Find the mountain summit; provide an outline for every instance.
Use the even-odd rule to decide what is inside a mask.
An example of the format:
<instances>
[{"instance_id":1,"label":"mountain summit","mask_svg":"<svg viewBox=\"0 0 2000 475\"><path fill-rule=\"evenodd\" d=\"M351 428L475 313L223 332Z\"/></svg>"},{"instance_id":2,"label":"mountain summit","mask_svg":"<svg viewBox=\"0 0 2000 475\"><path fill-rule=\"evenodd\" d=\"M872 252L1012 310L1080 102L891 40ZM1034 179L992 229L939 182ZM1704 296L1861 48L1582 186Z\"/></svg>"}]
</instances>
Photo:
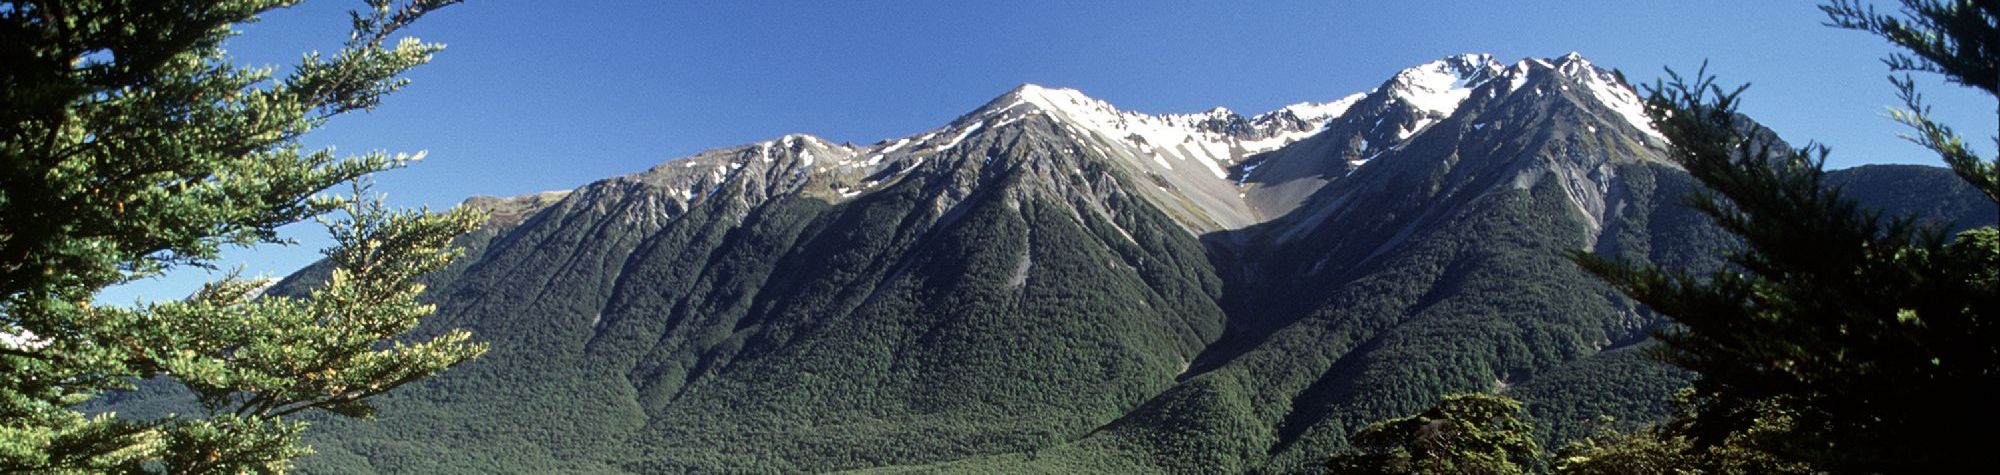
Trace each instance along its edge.
<instances>
[{"instance_id":1,"label":"mountain summit","mask_svg":"<svg viewBox=\"0 0 2000 475\"><path fill-rule=\"evenodd\" d=\"M963 473L1316 473L1323 458L1369 422L1416 412L1448 393L1499 390L1522 399L1557 442L1586 433L1601 414L1639 421L1664 414L1684 375L1641 357L1658 317L1577 269L1562 254L1575 249L1693 269L1715 268L1730 239L1678 202L1695 184L1664 158L1665 145L1644 119L1638 95L1615 73L1574 55L1502 63L1486 55L1458 55L1397 72L1371 91L1246 116L1221 108L1179 115L1126 111L1075 90L1023 85L934 130L858 147L798 134L708 151L562 193L475 201L500 217L465 239L467 258L431 280L428 295L440 308L428 329L467 328L493 348L486 358L380 398L380 420L318 422L308 473L793 473L863 470ZM1861 196L1895 196L1890 213L1922 208L1946 223L1978 223L1995 215L1954 179L1925 167L1869 167L1836 174ZM299 293L321 279L314 267L287 279L269 293ZM1868 193L1890 183L1916 193Z\"/></svg>"}]
</instances>

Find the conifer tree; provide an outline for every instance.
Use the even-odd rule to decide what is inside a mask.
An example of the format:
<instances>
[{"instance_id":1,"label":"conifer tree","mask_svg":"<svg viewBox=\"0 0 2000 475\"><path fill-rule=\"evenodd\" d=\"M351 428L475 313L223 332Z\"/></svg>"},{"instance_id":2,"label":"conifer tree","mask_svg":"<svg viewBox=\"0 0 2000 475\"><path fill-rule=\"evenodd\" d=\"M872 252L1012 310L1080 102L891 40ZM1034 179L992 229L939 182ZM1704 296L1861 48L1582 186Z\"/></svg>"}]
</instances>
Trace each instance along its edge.
<instances>
[{"instance_id":1,"label":"conifer tree","mask_svg":"<svg viewBox=\"0 0 2000 475\"><path fill-rule=\"evenodd\" d=\"M1480 474L1487 475L1535 473L1541 462L1540 448L1533 436L1533 426L1520 419L1522 403L1503 396L1487 394L1447 395L1438 405L1421 414L1372 424L1349 438L1359 452L1334 455L1327 463L1327 473L1348 475L1371 474Z\"/></svg>"},{"instance_id":2,"label":"conifer tree","mask_svg":"<svg viewBox=\"0 0 2000 475\"><path fill-rule=\"evenodd\" d=\"M221 47L238 26L296 0L0 0L0 173L0 413L0 473L282 473L293 458L309 452L299 439L305 424L293 416L310 410L366 418L370 397L468 360L485 350L461 330L419 338L404 335L434 308L416 299L423 288L413 280L446 264L456 253L450 242L483 219L466 208L440 214L390 210L358 186L345 198L322 192L418 158L379 152L350 158L302 147L297 139L337 115L373 107L407 82L398 75L429 60L440 46L398 36L411 22L456 0L368 0L352 17L352 34L333 55L307 54L286 75L235 65ZM333 269L327 281L305 296L256 296L262 283L229 276L182 300L127 307L92 304L100 289L177 268L209 267L224 247L282 242L277 227L318 217L328 224L335 244L324 252ZM197 397L201 411L153 420L132 420L78 411L79 405L148 377L180 384Z\"/></svg>"},{"instance_id":3,"label":"conifer tree","mask_svg":"<svg viewBox=\"0 0 2000 475\"><path fill-rule=\"evenodd\" d=\"M1691 417L1678 422L1678 430L1703 447L1722 444L1778 416L1788 419L1784 429L1750 441L1755 448L1836 472L1933 473L2000 470L2000 459L1990 455L1992 437L1973 435L2000 424L2000 408L1989 401L2000 389L2000 231L1990 226L1951 234L1940 227L1864 209L1825 181L1825 146L1783 147L1767 133L1752 133L1735 112L1743 88L1725 89L1704 72L1689 80L1676 76L1652 88L1653 121L1673 144L1671 155L1710 190L1689 201L1744 243L1729 269L1701 276L1578 253L1580 263L1679 325L1661 334L1668 361L1697 372ZM1952 171L2000 203L2000 162L1979 158L1951 128L1934 121L1907 72L1931 72L1995 98L1999 6L1990 1L1903 0L1899 14L1883 14L1855 2L1843 0L1822 7L1832 26L1875 33L1904 50L1885 61L1891 69L1907 75L1891 79L1906 104L1892 116L1914 130L1907 138L1939 155Z\"/></svg>"}]
</instances>

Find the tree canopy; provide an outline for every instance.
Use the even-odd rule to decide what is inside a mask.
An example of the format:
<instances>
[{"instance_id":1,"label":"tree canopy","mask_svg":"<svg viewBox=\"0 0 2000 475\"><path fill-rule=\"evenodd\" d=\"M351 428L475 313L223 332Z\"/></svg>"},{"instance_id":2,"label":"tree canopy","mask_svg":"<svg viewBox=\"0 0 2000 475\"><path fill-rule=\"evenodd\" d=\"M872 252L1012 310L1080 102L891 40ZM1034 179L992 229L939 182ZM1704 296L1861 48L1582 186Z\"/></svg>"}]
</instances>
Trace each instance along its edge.
<instances>
[{"instance_id":1,"label":"tree canopy","mask_svg":"<svg viewBox=\"0 0 2000 475\"><path fill-rule=\"evenodd\" d=\"M1541 462L1541 449L1533 437L1533 426L1521 419L1522 404L1510 398L1487 394L1447 395L1438 405L1418 415L1375 423L1349 437L1361 453L1336 455L1326 464L1330 473L1343 474L1516 474L1535 473Z\"/></svg>"},{"instance_id":2,"label":"tree canopy","mask_svg":"<svg viewBox=\"0 0 2000 475\"><path fill-rule=\"evenodd\" d=\"M375 107L383 97L408 83L400 74L429 60L441 46L398 35L412 22L457 0L368 0L352 17L352 35L335 54L308 53L281 78L270 68L238 67L221 47L237 26L298 1L9 0L0 4L0 123L0 336L0 472L280 472L308 449L298 439L305 424L287 416L316 409L359 418L371 414L366 398L448 368L485 351L462 330L421 338L404 337L433 308L417 299L423 288L414 279L449 262L457 254L450 242L483 220L468 208L440 214L389 209L357 184L349 197L323 192L421 157L381 152L349 157L301 147L298 138L340 114ZM182 267L211 267L224 247L285 242L277 227L323 216L335 243L324 253L334 268L326 284L301 297L260 296L264 283L231 275L182 300L131 306L93 305L92 298L104 288ZM82 412L78 406L142 379L168 380L188 388L199 400L200 412L139 421Z\"/></svg>"},{"instance_id":3,"label":"tree canopy","mask_svg":"<svg viewBox=\"0 0 2000 475\"><path fill-rule=\"evenodd\" d=\"M1941 226L1863 208L1826 181L1825 146L1786 147L1771 134L1756 131L1735 112L1744 88L1724 88L1704 71L1691 79L1674 75L1651 90L1654 122L1671 141L1673 157L1708 188L1688 201L1745 244L1728 268L1704 276L1577 253L1584 266L1679 324L1663 333L1666 360L1696 372L1691 414L1676 424L1698 446L1715 447L1754 429L1771 433L1750 442L1783 458L1838 472L1930 472L1971 467L2000 470L1999 459L1982 456L1991 438L1964 436L1968 429L2000 424L2000 411L1985 400L2000 387L2000 230L1989 226L1950 234ZM2000 9L1994 2L1906 0L1895 16L1846 0L1822 6L1831 26L1875 33L1904 50L1884 61L1894 72L1933 72L1994 97L2000 37L1995 28ZM1935 122L1910 76L1891 77L1905 104L1892 117L1913 129L1908 139L1936 153L1957 175L1992 199L2000 202L2000 163L1978 157L1950 127ZM1788 421L1776 430L1766 422L1779 413Z\"/></svg>"}]
</instances>

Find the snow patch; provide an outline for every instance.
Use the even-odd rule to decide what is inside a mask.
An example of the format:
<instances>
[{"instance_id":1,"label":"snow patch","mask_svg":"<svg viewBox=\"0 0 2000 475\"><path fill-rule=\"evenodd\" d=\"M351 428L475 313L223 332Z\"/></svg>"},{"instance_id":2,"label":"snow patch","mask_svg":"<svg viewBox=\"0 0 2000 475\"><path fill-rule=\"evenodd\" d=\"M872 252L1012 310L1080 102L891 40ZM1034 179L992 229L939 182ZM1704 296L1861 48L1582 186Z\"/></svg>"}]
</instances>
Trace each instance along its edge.
<instances>
[{"instance_id":1,"label":"snow patch","mask_svg":"<svg viewBox=\"0 0 2000 475\"><path fill-rule=\"evenodd\" d=\"M1491 73L1500 66L1488 55L1468 54L1443 59L1400 71L1388 86L1392 96L1418 109L1429 112L1438 117L1450 116Z\"/></svg>"},{"instance_id":2,"label":"snow patch","mask_svg":"<svg viewBox=\"0 0 2000 475\"><path fill-rule=\"evenodd\" d=\"M1663 135L1651 124L1651 120L1645 113L1645 104L1632 87L1622 81L1612 72L1595 66L1575 51L1559 59L1552 67L1587 90L1595 100L1604 105L1628 123L1648 135L1663 139Z\"/></svg>"},{"instance_id":3,"label":"snow patch","mask_svg":"<svg viewBox=\"0 0 2000 475\"><path fill-rule=\"evenodd\" d=\"M1316 118L1330 119L1342 116L1356 103L1367 96L1363 93L1355 93L1329 103L1318 103L1308 102L1284 106L1280 111L1288 112L1299 118L1310 121ZM1327 124L1322 120L1315 125L1315 130L1322 128Z\"/></svg>"},{"instance_id":4,"label":"snow patch","mask_svg":"<svg viewBox=\"0 0 2000 475\"><path fill-rule=\"evenodd\" d=\"M1226 179L1228 174L1224 166L1242 157L1277 149L1318 132L1331 120L1345 113L1365 95L1355 94L1330 103L1301 103L1246 119L1224 108L1218 107L1201 113L1154 115L1120 110L1108 103L1091 98L1073 89L1048 88L1035 85L1024 85L1014 93L1018 99L1001 110L1009 110L1018 107L1015 103L1032 104L1043 112L1081 127L1086 136L1095 135L1112 142L1122 141L1146 153L1172 155L1172 159L1200 161L1215 177ZM1287 112L1310 125L1300 130L1269 125L1277 112ZM1247 136L1235 135L1213 128L1215 123L1242 123L1258 129L1260 133ZM1164 158L1155 156L1153 161L1168 167Z\"/></svg>"},{"instance_id":5,"label":"snow patch","mask_svg":"<svg viewBox=\"0 0 2000 475\"><path fill-rule=\"evenodd\" d=\"M1239 187L1244 186L1244 185L1257 168L1261 167L1263 163L1259 162L1259 163L1245 165L1243 168L1243 172L1235 184Z\"/></svg>"},{"instance_id":6,"label":"snow patch","mask_svg":"<svg viewBox=\"0 0 2000 475\"><path fill-rule=\"evenodd\" d=\"M992 125L990 128L994 128L996 129L1022 120L1026 116L1017 116L1004 119Z\"/></svg>"},{"instance_id":7,"label":"snow patch","mask_svg":"<svg viewBox=\"0 0 2000 475\"><path fill-rule=\"evenodd\" d=\"M1399 129L1398 134L1398 140L1406 140L1423 130L1437 120L1426 117L1419 120L1408 129Z\"/></svg>"},{"instance_id":8,"label":"snow patch","mask_svg":"<svg viewBox=\"0 0 2000 475\"><path fill-rule=\"evenodd\" d=\"M965 128L956 136L944 144L933 148L931 152L941 151L955 146L963 140L984 126L985 121L979 121Z\"/></svg>"}]
</instances>

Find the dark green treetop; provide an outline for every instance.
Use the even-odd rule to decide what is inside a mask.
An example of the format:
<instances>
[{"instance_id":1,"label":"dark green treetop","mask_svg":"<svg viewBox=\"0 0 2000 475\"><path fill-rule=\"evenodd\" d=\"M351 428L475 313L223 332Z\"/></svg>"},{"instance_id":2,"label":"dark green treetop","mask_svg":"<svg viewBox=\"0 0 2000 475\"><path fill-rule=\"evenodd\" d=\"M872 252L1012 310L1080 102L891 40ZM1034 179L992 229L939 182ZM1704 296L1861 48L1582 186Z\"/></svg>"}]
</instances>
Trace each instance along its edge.
<instances>
[{"instance_id":1,"label":"dark green treetop","mask_svg":"<svg viewBox=\"0 0 2000 475\"><path fill-rule=\"evenodd\" d=\"M1743 88L1725 89L1704 73L1690 80L1676 76L1652 89L1655 123L1673 144L1672 156L1709 189L1689 201L1745 244L1728 269L1701 276L1578 253L1583 265L1680 325L1662 334L1668 361L1697 372L1692 415L1679 423L1696 445L1715 446L1757 426L1776 409L1790 418L1783 433L1757 440L1760 449L1836 472L1926 472L1982 466L1990 472L2000 460L1986 455L1991 438L1964 436L1969 429L2000 424L2000 410L1987 401L2000 387L2000 231L1987 227L1950 234L1942 228L1865 209L1826 182L1824 146L1784 147L1767 134L1750 133L1735 111ZM1832 26L1874 32L1907 51L1886 61L1893 70L1937 72L1954 82L1995 96L1998 8L1993 2L1905 0L1900 16L1888 16L1846 0L1824 6ZM1894 80L1907 106L1893 117L1915 129L1909 139L1937 153L1959 176L2000 202L2000 167L1974 154L1951 128L1935 123L1908 76Z\"/></svg>"},{"instance_id":2,"label":"dark green treetop","mask_svg":"<svg viewBox=\"0 0 2000 475\"><path fill-rule=\"evenodd\" d=\"M1438 405L1418 415L1375 423L1349 437L1359 453L1334 455L1327 463L1328 474L1515 474L1534 473L1541 462L1540 448L1534 438L1532 425L1521 419L1522 403L1503 396L1486 394L1447 395Z\"/></svg>"}]
</instances>

